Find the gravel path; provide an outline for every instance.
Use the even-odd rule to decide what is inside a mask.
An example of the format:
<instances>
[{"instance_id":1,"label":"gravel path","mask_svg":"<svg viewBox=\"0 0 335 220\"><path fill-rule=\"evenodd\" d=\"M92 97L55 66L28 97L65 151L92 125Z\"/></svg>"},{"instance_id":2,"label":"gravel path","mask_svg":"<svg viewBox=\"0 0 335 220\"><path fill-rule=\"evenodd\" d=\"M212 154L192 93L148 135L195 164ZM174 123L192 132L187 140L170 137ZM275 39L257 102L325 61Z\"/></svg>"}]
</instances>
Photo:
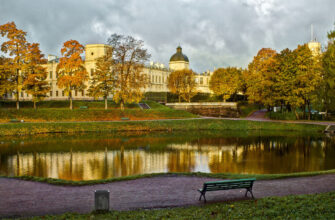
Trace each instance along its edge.
<instances>
[{"instance_id":1,"label":"gravel path","mask_svg":"<svg viewBox=\"0 0 335 220\"><path fill-rule=\"evenodd\" d=\"M166 176L164 177L155 177L88 186L60 186L43 183L6 178L0 178L0 217L10 217L31 216L51 214L59 214L67 212L88 213L93 210L94 198L94 190L101 189L110 190L111 210L129 210L142 208L146 209L195 205L203 205L203 202L198 201L199 195L197 189L202 187L203 182L217 180L212 178L175 176ZM272 196L282 196L294 194L309 194L335 191L335 174L329 174L310 177L293 178L276 180L255 181L253 191L256 198ZM230 190L226 191L208 192L206 196L208 203L235 200L243 200L245 190Z\"/></svg>"}]
</instances>

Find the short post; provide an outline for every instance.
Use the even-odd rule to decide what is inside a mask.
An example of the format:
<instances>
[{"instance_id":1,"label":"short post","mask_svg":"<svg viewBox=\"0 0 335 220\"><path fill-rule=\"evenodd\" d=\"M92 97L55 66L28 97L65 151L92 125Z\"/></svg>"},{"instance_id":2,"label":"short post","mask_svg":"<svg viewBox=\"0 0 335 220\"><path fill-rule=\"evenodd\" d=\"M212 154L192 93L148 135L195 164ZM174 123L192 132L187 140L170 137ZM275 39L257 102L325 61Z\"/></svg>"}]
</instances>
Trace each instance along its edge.
<instances>
[{"instance_id":1,"label":"short post","mask_svg":"<svg viewBox=\"0 0 335 220\"><path fill-rule=\"evenodd\" d=\"M95 211L109 211L110 205L110 194L109 190L95 190Z\"/></svg>"}]
</instances>

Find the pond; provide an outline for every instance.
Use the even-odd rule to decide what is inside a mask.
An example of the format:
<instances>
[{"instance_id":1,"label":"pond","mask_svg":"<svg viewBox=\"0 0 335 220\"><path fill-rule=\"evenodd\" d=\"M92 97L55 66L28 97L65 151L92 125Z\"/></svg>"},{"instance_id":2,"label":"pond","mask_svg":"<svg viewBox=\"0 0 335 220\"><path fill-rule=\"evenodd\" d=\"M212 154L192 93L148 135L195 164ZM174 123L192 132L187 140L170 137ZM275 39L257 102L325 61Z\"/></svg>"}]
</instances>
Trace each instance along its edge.
<instances>
[{"instance_id":1,"label":"pond","mask_svg":"<svg viewBox=\"0 0 335 220\"><path fill-rule=\"evenodd\" d=\"M70 180L92 180L149 173L166 172L195 172L220 173L264 174L285 173L326 170L335 168L335 139L321 134L308 134L288 132L284 133L264 132L231 132L227 131L213 132L203 131L201 132L166 132L144 133L115 133L109 134L87 133L79 135L67 135L63 134L0 138L0 175L13 176L27 175L32 176L56 178Z\"/></svg>"}]
</instances>

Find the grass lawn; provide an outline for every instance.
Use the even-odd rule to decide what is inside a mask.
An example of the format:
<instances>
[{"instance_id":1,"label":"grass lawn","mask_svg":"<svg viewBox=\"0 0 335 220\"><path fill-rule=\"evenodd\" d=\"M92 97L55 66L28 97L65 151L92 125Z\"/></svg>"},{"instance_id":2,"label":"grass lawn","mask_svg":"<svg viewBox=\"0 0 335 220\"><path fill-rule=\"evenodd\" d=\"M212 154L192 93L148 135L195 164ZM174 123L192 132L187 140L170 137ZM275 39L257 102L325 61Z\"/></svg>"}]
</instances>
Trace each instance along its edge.
<instances>
[{"instance_id":1,"label":"grass lawn","mask_svg":"<svg viewBox=\"0 0 335 220\"><path fill-rule=\"evenodd\" d=\"M152 108L141 110L137 104L133 104L127 105L125 111L123 112L119 109L117 105L112 103L108 110L104 110L104 103L101 101L75 101L74 108L72 111L66 106L68 103L64 101L51 101L49 102L41 102L40 107L36 110L29 108L30 102L22 103L22 107L19 111L12 107L13 102L2 102L0 110L0 122L7 122L11 119L23 120L26 122L42 122L49 121L47 122L68 121L108 121L119 120L123 117L127 117L131 120L155 119L168 118L196 118L197 116L185 111L179 110L175 110L152 101L145 101ZM88 106L88 109L79 109L80 106Z\"/></svg>"},{"instance_id":2,"label":"grass lawn","mask_svg":"<svg viewBox=\"0 0 335 220\"><path fill-rule=\"evenodd\" d=\"M109 213L101 214L92 213L88 214L72 214L72 213L54 216L43 216L43 219L335 219L335 192L319 194L278 197L271 197L254 200L218 203L192 207L151 210L121 211L113 211ZM39 219L42 217L37 217L33 219Z\"/></svg>"},{"instance_id":3,"label":"grass lawn","mask_svg":"<svg viewBox=\"0 0 335 220\"><path fill-rule=\"evenodd\" d=\"M252 130L262 130L285 131L314 132L322 132L326 126L322 125L301 124L269 122L248 121L242 120L241 121L216 119L191 119L187 120L145 121L104 122L85 122L79 123L73 122L63 123L59 122L43 123L24 123L0 124L0 136L13 135L28 135L48 133L72 133L95 132L108 132L131 131L185 131L208 130L239 130L243 131ZM83 113L82 117L85 117L86 114Z\"/></svg>"}]
</instances>

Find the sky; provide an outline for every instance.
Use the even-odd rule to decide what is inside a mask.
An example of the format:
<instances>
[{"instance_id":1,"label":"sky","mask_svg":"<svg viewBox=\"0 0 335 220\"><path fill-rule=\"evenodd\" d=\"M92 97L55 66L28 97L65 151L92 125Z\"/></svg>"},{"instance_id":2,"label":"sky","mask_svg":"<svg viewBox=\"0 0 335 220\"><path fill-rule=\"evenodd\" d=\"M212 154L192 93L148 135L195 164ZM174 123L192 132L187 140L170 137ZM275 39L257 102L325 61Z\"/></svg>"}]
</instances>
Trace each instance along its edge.
<instances>
[{"instance_id":1,"label":"sky","mask_svg":"<svg viewBox=\"0 0 335 220\"><path fill-rule=\"evenodd\" d=\"M109 36L114 33L129 35L144 41L144 46L151 55L150 60L168 65L170 57L176 52L176 48L179 44L190 61L190 67L198 73L215 68L233 66L245 68L261 48L271 48L280 51L286 48L294 49L299 44L303 44L311 40L311 24L313 24L314 36L325 47L327 40L327 32L333 29L335 20L335 0L70 0L0 0L0 25L14 20L19 29L26 31L28 42L38 42L43 53L60 56L60 50L64 42L71 39L77 40L82 44L106 43Z\"/></svg>"}]
</instances>

